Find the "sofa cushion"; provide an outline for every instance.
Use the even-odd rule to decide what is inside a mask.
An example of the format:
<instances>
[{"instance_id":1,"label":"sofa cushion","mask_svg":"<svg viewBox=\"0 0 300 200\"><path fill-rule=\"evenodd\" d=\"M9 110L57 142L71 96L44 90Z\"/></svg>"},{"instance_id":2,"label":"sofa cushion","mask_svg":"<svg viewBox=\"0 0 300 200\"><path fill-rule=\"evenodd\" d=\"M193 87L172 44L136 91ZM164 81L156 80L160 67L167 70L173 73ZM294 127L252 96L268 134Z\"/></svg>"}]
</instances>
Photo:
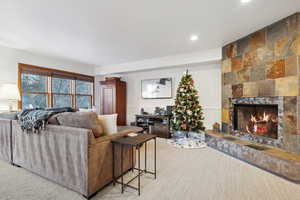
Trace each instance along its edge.
<instances>
[{"instance_id":1,"label":"sofa cushion","mask_svg":"<svg viewBox=\"0 0 300 200\"><path fill-rule=\"evenodd\" d=\"M59 125L59 123L57 119L57 117L59 113L66 112L75 112L78 110L71 107L59 107L57 108L47 108L44 110L50 111L54 111L58 113L58 114L55 114L51 116L48 120L48 124L57 125Z\"/></svg>"},{"instance_id":2,"label":"sofa cushion","mask_svg":"<svg viewBox=\"0 0 300 200\"><path fill-rule=\"evenodd\" d=\"M60 125L64 126L68 126L73 127L90 129L92 130L95 137L99 137L103 135L104 134L102 126L100 121L98 118L97 114L93 112L66 112L64 113L58 114L57 117L56 117Z\"/></svg>"},{"instance_id":3,"label":"sofa cushion","mask_svg":"<svg viewBox=\"0 0 300 200\"><path fill-rule=\"evenodd\" d=\"M105 135L109 135L114 134L118 132L117 125L117 116L119 115L115 114L111 114L113 115L98 115L98 117L101 122L102 127L103 127Z\"/></svg>"}]
</instances>

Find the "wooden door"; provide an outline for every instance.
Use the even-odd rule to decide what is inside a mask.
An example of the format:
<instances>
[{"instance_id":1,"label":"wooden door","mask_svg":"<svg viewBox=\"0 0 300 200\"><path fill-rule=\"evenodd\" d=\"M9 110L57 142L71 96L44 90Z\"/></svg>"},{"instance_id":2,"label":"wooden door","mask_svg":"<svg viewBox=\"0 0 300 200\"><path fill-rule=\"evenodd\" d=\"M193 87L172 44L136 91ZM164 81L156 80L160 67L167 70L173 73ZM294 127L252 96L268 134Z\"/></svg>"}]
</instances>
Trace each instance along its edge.
<instances>
[{"instance_id":1,"label":"wooden door","mask_svg":"<svg viewBox=\"0 0 300 200\"><path fill-rule=\"evenodd\" d=\"M123 126L127 125L126 124L126 105L127 107L126 98L126 83L124 82L120 82L117 84L116 91L116 107L116 111L118 114L118 125Z\"/></svg>"}]
</instances>

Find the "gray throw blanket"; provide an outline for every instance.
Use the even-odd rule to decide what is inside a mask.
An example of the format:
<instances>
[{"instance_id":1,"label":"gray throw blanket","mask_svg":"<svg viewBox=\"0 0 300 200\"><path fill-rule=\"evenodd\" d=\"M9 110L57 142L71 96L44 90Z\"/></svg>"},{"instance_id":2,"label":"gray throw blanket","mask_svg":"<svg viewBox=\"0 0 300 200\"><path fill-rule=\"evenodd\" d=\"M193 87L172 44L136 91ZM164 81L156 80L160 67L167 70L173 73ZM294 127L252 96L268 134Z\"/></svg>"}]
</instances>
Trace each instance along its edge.
<instances>
[{"instance_id":1,"label":"gray throw blanket","mask_svg":"<svg viewBox=\"0 0 300 200\"><path fill-rule=\"evenodd\" d=\"M28 109L24 110L18 115L18 119L22 130L30 131L34 132L35 133L39 132L42 129L44 129L47 123L49 118L54 115L57 114L65 112L74 112L74 109L67 107L63 108L59 108L43 109Z\"/></svg>"}]
</instances>

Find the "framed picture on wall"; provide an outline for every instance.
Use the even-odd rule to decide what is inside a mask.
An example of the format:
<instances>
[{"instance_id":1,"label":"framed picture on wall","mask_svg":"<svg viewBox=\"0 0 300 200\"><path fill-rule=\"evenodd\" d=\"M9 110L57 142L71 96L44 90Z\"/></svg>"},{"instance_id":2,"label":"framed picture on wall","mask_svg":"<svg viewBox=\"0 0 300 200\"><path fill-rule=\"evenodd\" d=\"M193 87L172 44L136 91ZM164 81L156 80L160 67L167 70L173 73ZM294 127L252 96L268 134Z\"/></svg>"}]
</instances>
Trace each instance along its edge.
<instances>
[{"instance_id":1,"label":"framed picture on wall","mask_svg":"<svg viewBox=\"0 0 300 200\"><path fill-rule=\"evenodd\" d=\"M172 78L160 78L158 79L152 79L142 80L141 85L142 98L145 99L168 99L172 98Z\"/></svg>"}]
</instances>

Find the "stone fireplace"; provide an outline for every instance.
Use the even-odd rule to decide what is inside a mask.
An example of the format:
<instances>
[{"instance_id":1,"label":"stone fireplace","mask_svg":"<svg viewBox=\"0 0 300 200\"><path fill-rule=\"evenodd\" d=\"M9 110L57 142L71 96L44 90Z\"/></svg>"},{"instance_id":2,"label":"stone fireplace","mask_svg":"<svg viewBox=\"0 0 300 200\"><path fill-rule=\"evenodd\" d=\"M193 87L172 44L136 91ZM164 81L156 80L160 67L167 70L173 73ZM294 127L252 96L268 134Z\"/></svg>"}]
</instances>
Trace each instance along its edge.
<instances>
[{"instance_id":1,"label":"stone fireplace","mask_svg":"<svg viewBox=\"0 0 300 200\"><path fill-rule=\"evenodd\" d=\"M271 25L223 47L222 64L222 132L228 134L239 137L244 140L278 147L288 152L293 153L300 154L300 112L300 13L297 13Z\"/></svg>"}]
</instances>

